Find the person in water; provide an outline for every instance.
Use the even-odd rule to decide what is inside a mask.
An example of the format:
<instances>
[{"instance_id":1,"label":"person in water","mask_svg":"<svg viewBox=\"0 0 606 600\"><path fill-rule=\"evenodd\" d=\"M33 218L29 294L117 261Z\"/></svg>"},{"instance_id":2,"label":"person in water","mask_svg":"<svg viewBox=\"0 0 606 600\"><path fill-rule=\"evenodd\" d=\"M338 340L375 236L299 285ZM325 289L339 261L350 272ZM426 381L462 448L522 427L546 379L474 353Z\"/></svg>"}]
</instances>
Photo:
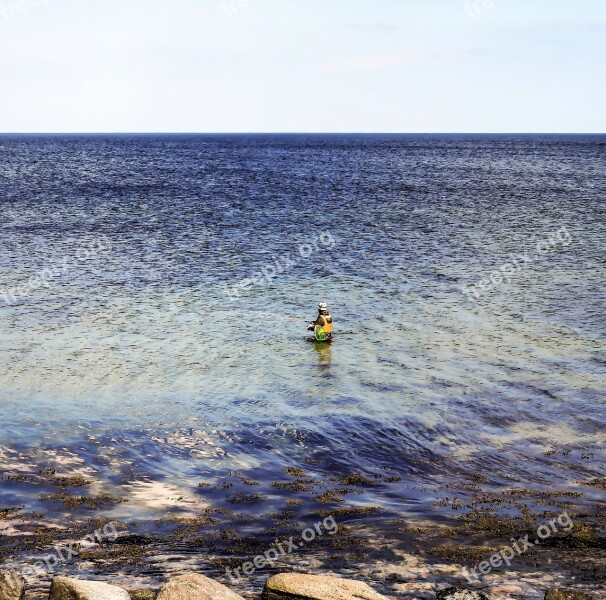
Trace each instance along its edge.
<instances>
[{"instance_id":1,"label":"person in water","mask_svg":"<svg viewBox=\"0 0 606 600\"><path fill-rule=\"evenodd\" d=\"M319 315L315 322L310 322L306 328L316 333L316 339L321 340L329 340L332 338L333 320L327 305L325 302L319 302L318 307ZM320 328L317 332L316 327Z\"/></svg>"}]
</instances>

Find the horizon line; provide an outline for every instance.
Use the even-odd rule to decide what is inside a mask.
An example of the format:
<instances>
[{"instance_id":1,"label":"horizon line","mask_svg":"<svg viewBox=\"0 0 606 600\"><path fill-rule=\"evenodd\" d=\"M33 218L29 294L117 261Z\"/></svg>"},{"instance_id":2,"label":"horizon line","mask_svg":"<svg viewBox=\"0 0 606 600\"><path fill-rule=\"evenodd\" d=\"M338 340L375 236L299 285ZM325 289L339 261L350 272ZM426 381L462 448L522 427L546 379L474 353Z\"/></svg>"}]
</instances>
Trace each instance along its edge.
<instances>
[{"instance_id":1,"label":"horizon line","mask_svg":"<svg viewBox=\"0 0 606 600\"><path fill-rule=\"evenodd\" d=\"M584 131L572 132L564 131L560 132L554 131L484 131L480 132L468 131L405 132L385 131L86 131L85 131L18 131L14 132L0 132L0 136L33 135L226 135L350 135L606 135L606 132L594 132Z\"/></svg>"}]
</instances>

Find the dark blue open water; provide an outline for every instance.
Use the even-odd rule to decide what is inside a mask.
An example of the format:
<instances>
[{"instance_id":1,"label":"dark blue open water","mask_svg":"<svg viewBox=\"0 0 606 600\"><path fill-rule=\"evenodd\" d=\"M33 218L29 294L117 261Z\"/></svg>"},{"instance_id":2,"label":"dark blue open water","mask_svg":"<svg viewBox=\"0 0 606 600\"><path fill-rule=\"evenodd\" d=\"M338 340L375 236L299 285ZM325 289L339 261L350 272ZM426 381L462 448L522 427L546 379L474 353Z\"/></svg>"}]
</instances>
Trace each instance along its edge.
<instances>
[{"instance_id":1,"label":"dark blue open water","mask_svg":"<svg viewBox=\"0 0 606 600\"><path fill-rule=\"evenodd\" d=\"M423 553L428 540L406 537L415 528L451 527L446 544L470 542L471 532L453 533L480 512L515 519L566 509L583 515L593 535L603 531L606 426L605 381L606 136L150 136L0 136L0 154L0 510L16 507L49 528L94 516L121 520L131 533L155 537L158 546L176 551L160 518L198 516L205 507L229 507L244 519L232 518L232 530L246 538L262 534L278 510L289 510L291 530L313 522L319 510L374 506L370 514L342 513L342 522L368 538L390 540L387 546ZM32 526L9 512L0 523L5 561L28 562L32 550L12 543ZM312 344L304 327L319 300L328 301L336 323L332 345ZM50 493L64 493L88 497L118 496L127 502L68 507ZM287 467L303 468L308 482L289 492ZM89 482L75 489L58 485L54 477L79 475ZM181 540L179 552L206 557L209 548ZM362 475L367 482L343 491L350 475ZM478 287L503 266L506 279ZM344 497L333 502L322 495L336 487ZM141 571L160 574L166 567L147 564ZM510 535L502 532L495 543L507 543Z\"/></svg>"}]
</instances>

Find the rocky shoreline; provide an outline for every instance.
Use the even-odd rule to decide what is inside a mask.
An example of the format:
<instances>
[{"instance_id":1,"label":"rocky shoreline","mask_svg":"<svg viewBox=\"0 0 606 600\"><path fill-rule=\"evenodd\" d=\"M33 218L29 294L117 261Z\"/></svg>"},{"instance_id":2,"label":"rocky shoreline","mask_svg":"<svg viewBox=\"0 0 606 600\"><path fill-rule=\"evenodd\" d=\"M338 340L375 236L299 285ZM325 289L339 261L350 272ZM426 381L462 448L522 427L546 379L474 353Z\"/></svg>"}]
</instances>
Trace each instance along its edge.
<instances>
[{"instance_id":1,"label":"rocky shoreline","mask_svg":"<svg viewBox=\"0 0 606 600\"><path fill-rule=\"evenodd\" d=\"M48 600L244 600L244 598L219 582L197 573L188 573L170 578L159 590L146 589L130 590L103 582L57 576L53 578L48 595ZM270 577L265 583L260 600L388 600L387 596L380 594L364 582L327 575L311 575L295 573L282 573ZM17 571L0 571L0 600L29 600L30 596L25 579ZM481 591L460 588L446 585L437 587L432 595L437 600L491 600L490 596ZM544 600L595 600L595 596L569 589L551 589L546 591ZM416 596L411 588L410 595L397 595L403 598Z\"/></svg>"}]
</instances>

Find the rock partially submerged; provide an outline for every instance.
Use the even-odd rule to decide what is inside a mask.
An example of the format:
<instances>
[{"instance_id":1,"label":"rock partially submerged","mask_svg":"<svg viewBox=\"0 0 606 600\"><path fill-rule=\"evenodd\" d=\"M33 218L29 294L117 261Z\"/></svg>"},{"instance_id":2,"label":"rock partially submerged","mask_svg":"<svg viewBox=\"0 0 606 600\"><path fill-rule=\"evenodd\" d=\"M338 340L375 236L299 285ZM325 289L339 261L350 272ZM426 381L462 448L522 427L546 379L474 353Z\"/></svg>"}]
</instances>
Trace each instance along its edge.
<instances>
[{"instance_id":1,"label":"rock partially submerged","mask_svg":"<svg viewBox=\"0 0 606 600\"><path fill-rule=\"evenodd\" d=\"M49 600L130 600L130 595L123 589L106 583L95 581L87 581L63 577L57 577L52 580Z\"/></svg>"},{"instance_id":2,"label":"rock partially submerged","mask_svg":"<svg viewBox=\"0 0 606 600\"><path fill-rule=\"evenodd\" d=\"M225 586L207 577L197 574L192 573L171 578L159 591L156 600L243 600L241 596L233 592Z\"/></svg>"},{"instance_id":3,"label":"rock partially submerged","mask_svg":"<svg viewBox=\"0 0 606 600\"><path fill-rule=\"evenodd\" d=\"M562 589L550 589L545 595L545 600L594 600L593 596L580 592L572 590Z\"/></svg>"},{"instance_id":4,"label":"rock partially submerged","mask_svg":"<svg viewBox=\"0 0 606 600\"><path fill-rule=\"evenodd\" d=\"M490 600L483 592L453 587L449 587L436 593L437 600Z\"/></svg>"},{"instance_id":5,"label":"rock partially submerged","mask_svg":"<svg viewBox=\"0 0 606 600\"><path fill-rule=\"evenodd\" d=\"M0 571L0 600L24 600L25 594L25 580L17 571Z\"/></svg>"},{"instance_id":6,"label":"rock partially submerged","mask_svg":"<svg viewBox=\"0 0 606 600\"><path fill-rule=\"evenodd\" d=\"M385 596L379 594L363 582L351 580L330 576L316 576L292 573L275 575L267 581L263 593L263 600L386 600Z\"/></svg>"}]
</instances>

